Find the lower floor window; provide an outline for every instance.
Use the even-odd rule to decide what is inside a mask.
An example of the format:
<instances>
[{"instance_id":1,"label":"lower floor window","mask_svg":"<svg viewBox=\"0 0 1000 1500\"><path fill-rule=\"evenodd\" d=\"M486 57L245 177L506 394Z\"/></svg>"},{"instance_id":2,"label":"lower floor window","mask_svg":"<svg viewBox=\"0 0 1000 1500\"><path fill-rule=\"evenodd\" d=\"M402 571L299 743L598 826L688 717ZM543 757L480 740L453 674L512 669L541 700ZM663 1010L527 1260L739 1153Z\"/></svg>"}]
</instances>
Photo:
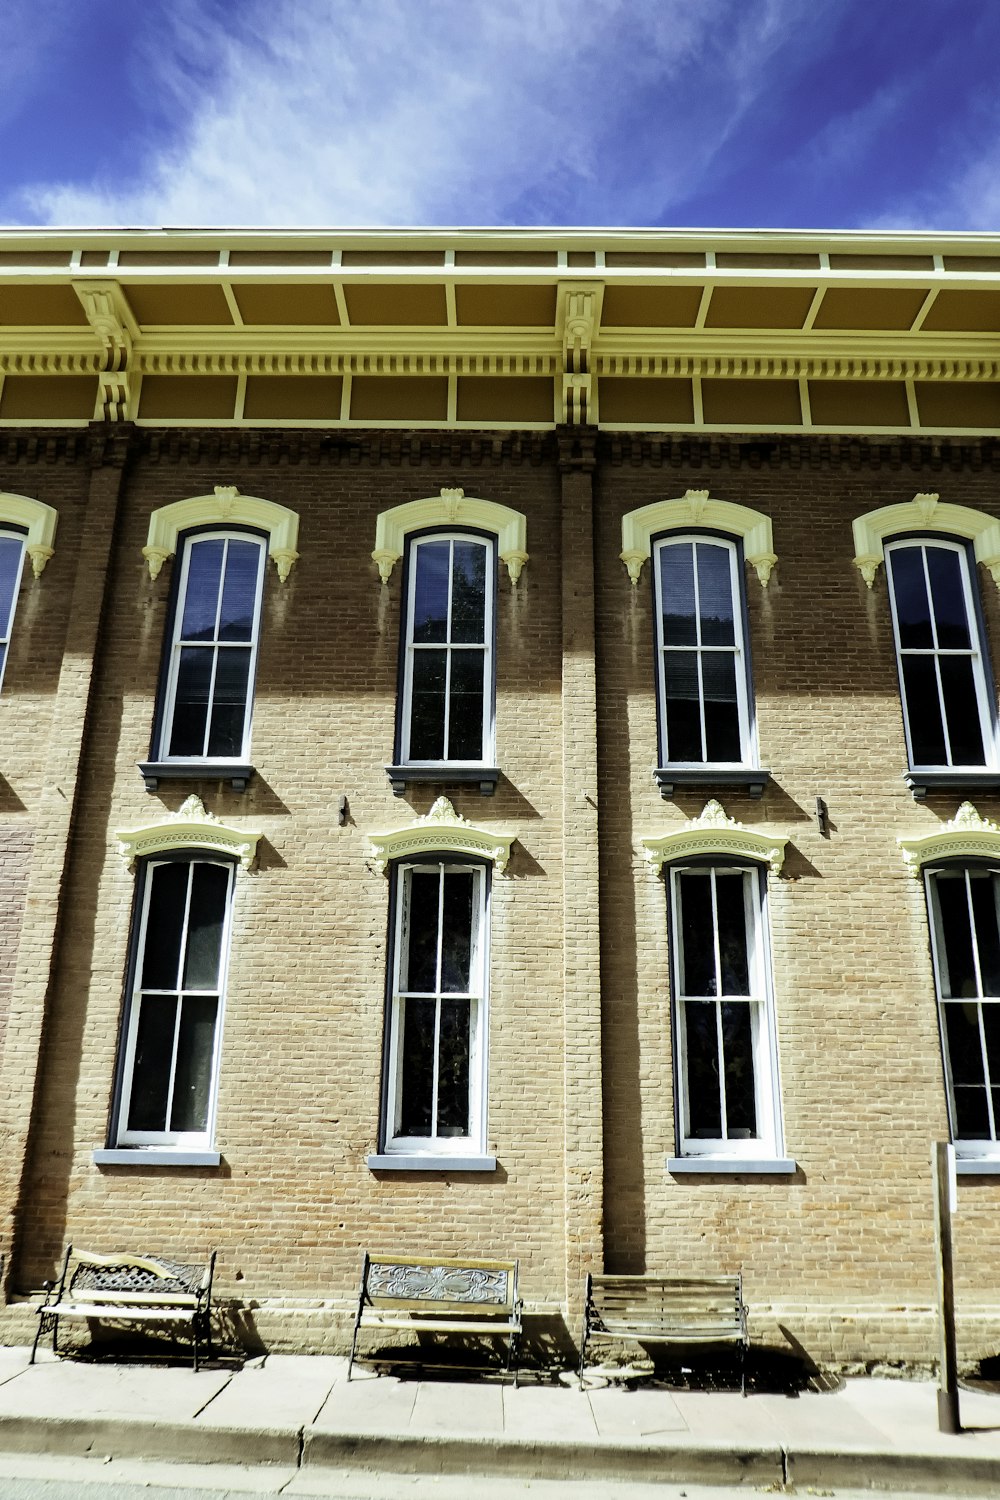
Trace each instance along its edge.
<instances>
[{"instance_id":1,"label":"lower floor window","mask_svg":"<svg viewBox=\"0 0 1000 1500\"><path fill-rule=\"evenodd\" d=\"M968 1155L997 1154L1000 1137L1000 874L987 868L954 866L926 872L930 908L932 942L952 1136L961 1153Z\"/></svg>"},{"instance_id":2,"label":"lower floor window","mask_svg":"<svg viewBox=\"0 0 1000 1500\"><path fill-rule=\"evenodd\" d=\"M139 924L125 1029L117 1133L118 1145L172 1144L199 1145L211 1143L233 877L232 864L188 857L148 862L143 871Z\"/></svg>"},{"instance_id":3,"label":"lower floor window","mask_svg":"<svg viewBox=\"0 0 1000 1500\"><path fill-rule=\"evenodd\" d=\"M772 1010L768 994L761 873L751 869L695 866L671 869L672 963L680 1150L682 1154L776 1155L779 1145L776 1054Z\"/></svg>"},{"instance_id":4,"label":"lower floor window","mask_svg":"<svg viewBox=\"0 0 1000 1500\"><path fill-rule=\"evenodd\" d=\"M432 861L395 867L395 911L389 1027L388 1085L385 1106L386 1150L447 1153L460 1145L479 1152L485 1147L486 872L484 866Z\"/></svg>"}]
</instances>

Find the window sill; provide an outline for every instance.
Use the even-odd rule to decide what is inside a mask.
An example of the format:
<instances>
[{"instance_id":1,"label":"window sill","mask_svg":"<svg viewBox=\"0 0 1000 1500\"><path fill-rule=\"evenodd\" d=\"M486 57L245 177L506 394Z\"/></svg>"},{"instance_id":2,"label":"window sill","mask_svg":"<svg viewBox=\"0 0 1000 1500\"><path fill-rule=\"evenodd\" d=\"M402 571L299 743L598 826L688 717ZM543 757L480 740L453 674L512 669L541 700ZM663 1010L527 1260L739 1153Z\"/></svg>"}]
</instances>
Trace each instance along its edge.
<instances>
[{"instance_id":1,"label":"window sill","mask_svg":"<svg viewBox=\"0 0 1000 1500\"><path fill-rule=\"evenodd\" d=\"M157 792L160 781L228 781L234 791L243 792L254 773L254 765L235 761L213 761L202 759L198 760L163 760L138 763L138 769L144 781L147 792Z\"/></svg>"},{"instance_id":2,"label":"window sill","mask_svg":"<svg viewBox=\"0 0 1000 1500\"><path fill-rule=\"evenodd\" d=\"M1000 791L1000 770L981 768L956 768L943 771L924 771L910 769L904 773L904 778L916 801L923 801L930 794L937 792L988 793Z\"/></svg>"},{"instance_id":3,"label":"window sill","mask_svg":"<svg viewBox=\"0 0 1000 1500\"><path fill-rule=\"evenodd\" d=\"M495 1155L453 1156L432 1154L380 1153L367 1156L367 1165L371 1171L442 1172L456 1171L467 1172L494 1172L497 1165Z\"/></svg>"},{"instance_id":4,"label":"window sill","mask_svg":"<svg viewBox=\"0 0 1000 1500\"><path fill-rule=\"evenodd\" d=\"M762 796L771 774L769 769L739 767L735 768L717 768L708 764L695 766L665 766L656 768L653 772L653 778L659 787L661 796L665 800L672 800L676 789L691 787L716 788L735 788L743 790L753 799L758 799Z\"/></svg>"},{"instance_id":5,"label":"window sill","mask_svg":"<svg viewBox=\"0 0 1000 1500\"><path fill-rule=\"evenodd\" d=\"M666 1157L666 1169L673 1174L781 1175L786 1176L794 1175L799 1168L795 1159L783 1158L716 1156Z\"/></svg>"},{"instance_id":6,"label":"window sill","mask_svg":"<svg viewBox=\"0 0 1000 1500\"><path fill-rule=\"evenodd\" d=\"M92 1160L96 1166L159 1167L218 1167L221 1161L221 1152L210 1150L195 1150L173 1147L123 1147L119 1148L95 1149L92 1153Z\"/></svg>"},{"instance_id":7,"label":"window sill","mask_svg":"<svg viewBox=\"0 0 1000 1500\"><path fill-rule=\"evenodd\" d=\"M994 1157L957 1157L955 1165L956 1176L987 1176L1000 1175L1000 1158Z\"/></svg>"},{"instance_id":8,"label":"window sill","mask_svg":"<svg viewBox=\"0 0 1000 1500\"><path fill-rule=\"evenodd\" d=\"M498 767L482 766L440 765L387 765L385 769L395 796L400 797L404 795L408 784L456 785L477 784L481 795L490 797L494 794L500 773Z\"/></svg>"}]
</instances>

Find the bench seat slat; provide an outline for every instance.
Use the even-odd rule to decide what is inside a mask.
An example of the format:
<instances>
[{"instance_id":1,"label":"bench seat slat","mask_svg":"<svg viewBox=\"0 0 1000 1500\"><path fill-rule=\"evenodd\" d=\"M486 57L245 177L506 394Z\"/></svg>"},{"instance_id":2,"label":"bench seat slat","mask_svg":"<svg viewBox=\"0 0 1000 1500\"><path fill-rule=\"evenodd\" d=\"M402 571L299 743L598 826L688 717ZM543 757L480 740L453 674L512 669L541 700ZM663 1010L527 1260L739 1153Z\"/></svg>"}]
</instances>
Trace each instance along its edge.
<instances>
[{"instance_id":1,"label":"bench seat slat","mask_svg":"<svg viewBox=\"0 0 1000 1500\"><path fill-rule=\"evenodd\" d=\"M376 1315L362 1321L362 1326L395 1328L429 1332L478 1332L505 1335L513 1331L521 1331L520 1321L497 1320L490 1322L473 1320L428 1318L424 1319L413 1319L388 1315L382 1316Z\"/></svg>"},{"instance_id":2,"label":"bench seat slat","mask_svg":"<svg viewBox=\"0 0 1000 1500\"><path fill-rule=\"evenodd\" d=\"M87 1318L136 1321L155 1320L186 1320L194 1316L194 1309L176 1307L162 1308L157 1307L137 1309L131 1305L117 1308L113 1304L91 1303L56 1303L44 1309L45 1315L57 1315L61 1318Z\"/></svg>"}]
</instances>

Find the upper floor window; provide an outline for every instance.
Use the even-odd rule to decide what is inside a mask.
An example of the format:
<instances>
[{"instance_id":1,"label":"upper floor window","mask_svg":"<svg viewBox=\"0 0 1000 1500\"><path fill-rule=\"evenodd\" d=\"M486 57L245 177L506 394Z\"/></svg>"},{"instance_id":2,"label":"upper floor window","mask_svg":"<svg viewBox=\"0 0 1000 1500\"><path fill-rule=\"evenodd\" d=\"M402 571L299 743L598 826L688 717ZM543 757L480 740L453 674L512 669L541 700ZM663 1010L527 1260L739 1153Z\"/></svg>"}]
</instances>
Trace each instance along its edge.
<instances>
[{"instance_id":1,"label":"upper floor window","mask_svg":"<svg viewBox=\"0 0 1000 1500\"><path fill-rule=\"evenodd\" d=\"M17 598L20 585L24 554L24 534L12 528L2 528L0 532L0 685L3 680Z\"/></svg>"},{"instance_id":2,"label":"upper floor window","mask_svg":"<svg viewBox=\"0 0 1000 1500\"><path fill-rule=\"evenodd\" d=\"M387 1096L384 1102L384 1137L386 1153L481 1155L485 1143L486 985L487 968L487 867L442 859L394 866L395 913L388 1034Z\"/></svg>"},{"instance_id":3,"label":"upper floor window","mask_svg":"<svg viewBox=\"0 0 1000 1500\"><path fill-rule=\"evenodd\" d=\"M706 535L669 536L656 542L654 551L660 751L661 765L743 766L752 761L747 665L742 616L741 561L734 542Z\"/></svg>"},{"instance_id":4,"label":"upper floor window","mask_svg":"<svg viewBox=\"0 0 1000 1500\"><path fill-rule=\"evenodd\" d=\"M210 1147L213 1136L221 1015L224 1000L234 865L196 855L147 861L143 866L136 941L122 1041L121 1081L116 1106L115 1143L120 1146Z\"/></svg>"},{"instance_id":5,"label":"upper floor window","mask_svg":"<svg viewBox=\"0 0 1000 1500\"><path fill-rule=\"evenodd\" d=\"M941 539L912 538L887 544L885 553L910 768L945 771L955 768L984 768L996 766L993 699L987 675L968 550L964 544Z\"/></svg>"},{"instance_id":6,"label":"upper floor window","mask_svg":"<svg viewBox=\"0 0 1000 1500\"><path fill-rule=\"evenodd\" d=\"M766 954L763 878L759 870L707 864L670 869L671 949L679 1149L681 1156L713 1156L778 1157L780 1140L776 1047Z\"/></svg>"},{"instance_id":7,"label":"upper floor window","mask_svg":"<svg viewBox=\"0 0 1000 1500\"><path fill-rule=\"evenodd\" d=\"M184 542L177 593L173 615L157 750L163 760L202 761L242 761L248 754L265 556L265 539L244 532L212 531L188 535Z\"/></svg>"},{"instance_id":8,"label":"upper floor window","mask_svg":"<svg viewBox=\"0 0 1000 1500\"><path fill-rule=\"evenodd\" d=\"M474 535L439 533L410 541L404 621L402 688L399 717L399 759L405 765L482 767L493 756L495 542Z\"/></svg>"},{"instance_id":9,"label":"upper floor window","mask_svg":"<svg viewBox=\"0 0 1000 1500\"><path fill-rule=\"evenodd\" d=\"M949 866L925 871L931 919L932 951L939 1008L952 1136L961 1155L996 1155L1000 1149L1000 873L986 866Z\"/></svg>"}]
</instances>

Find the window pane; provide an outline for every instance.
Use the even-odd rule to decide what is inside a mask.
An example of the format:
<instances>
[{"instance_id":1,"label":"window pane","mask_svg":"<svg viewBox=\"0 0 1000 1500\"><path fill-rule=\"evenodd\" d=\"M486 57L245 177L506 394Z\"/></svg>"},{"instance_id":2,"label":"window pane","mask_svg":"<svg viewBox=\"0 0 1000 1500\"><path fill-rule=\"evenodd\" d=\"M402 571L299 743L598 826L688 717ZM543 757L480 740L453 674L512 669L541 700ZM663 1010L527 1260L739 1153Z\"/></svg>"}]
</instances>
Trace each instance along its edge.
<instances>
[{"instance_id":1,"label":"window pane","mask_svg":"<svg viewBox=\"0 0 1000 1500\"><path fill-rule=\"evenodd\" d=\"M974 1002L946 1004L944 1008L952 1079L957 1088L983 1085L984 1080L982 1050L979 1023L979 1005Z\"/></svg>"},{"instance_id":2,"label":"window pane","mask_svg":"<svg viewBox=\"0 0 1000 1500\"><path fill-rule=\"evenodd\" d=\"M902 670L913 761L915 765L940 765L948 763L940 711L937 681L933 656L902 656Z\"/></svg>"},{"instance_id":3,"label":"window pane","mask_svg":"<svg viewBox=\"0 0 1000 1500\"><path fill-rule=\"evenodd\" d=\"M209 641L215 638L219 590L225 544L221 538L190 543L188 569L180 638L186 641Z\"/></svg>"},{"instance_id":4,"label":"window pane","mask_svg":"<svg viewBox=\"0 0 1000 1500\"><path fill-rule=\"evenodd\" d=\"M184 968L183 987L188 989L218 990L221 954L229 885L229 869L223 866L201 862L192 865L191 897L188 920L188 937Z\"/></svg>"},{"instance_id":5,"label":"window pane","mask_svg":"<svg viewBox=\"0 0 1000 1500\"><path fill-rule=\"evenodd\" d=\"M749 1003L723 1003L722 1008L723 1053L725 1068L725 1085L728 1138L756 1137L757 1131L752 1033Z\"/></svg>"},{"instance_id":6,"label":"window pane","mask_svg":"<svg viewBox=\"0 0 1000 1500\"><path fill-rule=\"evenodd\" d=\"M964 876L937 875L933 879L940 918L944 952L943 957L946 971L939 975L942 996L946 999L976 997L977 990L967 894Z\"/></svg>"},{"instance_id":7,"label":"window pane","mask_svg":"<svg viewBox=\"0 0 1000 1500\"><path fill-rule=\"evenodd\" d=\"M744 877L740 874L718 874L716 878L716 904L718 923L720 957L722 973L722 993L726 995L748 995L750 991L749 965L744 898Z\"/></svg>"},{"instance_id":8,"label":"window pane","mask_svg":"<svg viewBox=\"0 0 1000 1500\"><path fill-rule=\"evenodd\" d=\"M660 547L660 563L663 639L664 645L693 645L697 643L694 578L693 547L691 543L680 543Z\"/></svg>"},{"instance_id":9,"label":"window pane","mask_svg":"<svg viewBox=\"0 0 1000 1500\"><path fill-rule=\"evenodd\" d=\"M440 873L436 866L425 870L412 870L405 873L408 893L408 909L404 934L405 950L401 967L400 990L433 994L437 988L437 961L438 945Z\"/></svg>"},{"instance_id":10,"label":"window pane","mask_svg":"<svg viewBox=\"0 0 1000 1500\"><path fill-rule=\"evenodd\" d=\"M475 876L470 872L445 872L443 879L444 887L442 921L442 943L441 988L443 992L469 992L472 986L471 971L473 908L475 892Z\"/></svg>"},{"instance_id":11,"label":"window pane","mask_svg":"<svg viewBox=\"0 0 1000 1500\"><path fill-rule=\"evenodd\" d=\"M443 1000L441 1008L439 1060L437 1135L447 1137L468 1136L470 1132L470 1106L471 1006L468 1000Z\"/></svg>"},{"instance_id":12,"label":"window pane","mask_svg":"<svg viewBox=\"0 0 1000 1500\"><path fill-rule=\"evenodd\" d=\"M207 753L211 756L239 756L243 751L251 654L250 649L236 647L218 650L210 732Z\"/></svg>"},{"instance_id":13,"label":"window pane","mask_svg":"<svg viewBox=\"0 0 1000 1500\"><path fill-rule=\"evenodd\" d=\"M436 1002L432 999L402 999L401 1078L400 1114L398 1134L411 1136L430 1136L432 1131L434 1030Z\"/></svg>"},{"instance_id":14,"label":"window pane","mask_svg":"<svg viewBox=\"0 0 1000 1500\"><path fill-rule=\"evenodd\" d=\"M433 541L419 544L414 548L416 572L413 623L413 640L417 642L444 642L447 638L448 596L450 543L446 541Z\"/></svg>"},{"instance_id":15,"label":"window pane","mask_svg":"<svg viewBox=\"0 0 1000 1500\"><path fill-rule=\"evenodd\" d=\"M889 554L900 647L905 648L930 648L934 645L923 563L923 549L917 546L910 548L894 548Z\"/></svg>"},{"instance_id":16,"label":"window pane","mask_svg":"<svg viewBox=\"0 0 1000 1500\"><path fill-rule=\"evenodd\" d=\"M456 650L451 653L451 673L448 758L454 760L481 760L483 751L484 685L485 653L478 650Z\"/></svg>"},{"instance_id":17,"label":"window pane","mask_svg":"<svg viewBox=\"0 0 1000 1500\"><path fill-rule=\"evenodd\" d=\"M170 1127L171 1131L186 1132L203 1131L207 1129L218 999L214 996L188 996L182 1001Z\"/></svg>"},{"instance_id":18,"label":"window pane","mask_svg":"<svg viewBox=\"0 0 1000 1500\"><path fill-rule=\"evenodd\" d=\"M952 763L956 765L985 765L985 757L972 660L966 656L941 656L939 663L951 751Z\"/></svg>"},{"instance_id":19,"label":"window pane","mask_svg":"<svg viewBox=\"0 0 1000 1500\"><path fill-rule=\"evenodd\" d=\"M671 651L664 654L666 709L666 749L668 760L674 762L688 761L701 762L704 758L702 743L697 652Z\"/></svg>"},{"instance_id":20,"label":"window pane","mask_svg":"<svg viewBox=\"0 0 1000 1500\"><path fill-rule=\"evenodd\" d=\"M705 704L706 758L709 762L742 760L736 676L736 660L734 652L702 652L701 661Z\"/></svg>"},{"instance_id":21,"label":"window pane","mask_svg":"<svg viewBox=\"0 0 1000 1500\"><path fill-rule=\"evenodd\" d=\"M180 953L190 866L183 862L168 862L154 865L149 872L150 890L140 988L145 989L178 989Z\"/></svg>"},{"instance_id":22,"label":"window pane","mask_svg":"<svg viewBox=\"0 0 1000 1500\"><path fill-rule=\"evenodd\" d=\"M5 638L9 636L10 624L15 596L15 589L18 578L23 544L21 540L9 537L0 537L0 637Z\"/></svg>"},{"instance_id":23,"label":"window pane","mask_svg":"<svg viewBox=\"0 0 1000 1500\"><path fill-rule=\"evenodd\" d=\"M709 874L684 873L677 878L681 902L681 933L682 967L680 983L681 993L685 995L716 995L715 959L711 895L711 879Z\"/></svg>"},{"instance_id":24,"label":"window pane","mask_svg":"<svg viewBox=\"0 0 1000 1500\"><path fill-rule=\"evenodd\" d=\"M715 1003L689 1003L684 1005L689 1121L689 1134L700 1139L721 1137L722 1121L718 1055L717 1010Z\"/></svg>"},{"instance_id":25,"label":"window pane","mask_svg":"<svg viewBox=\"0 0 1000 1500\"><path fill-rule=\"evenodd\" d=\"M489 553L484 545L465 541L455 541L453 545L453 558L451 638L453 642L465 642L485 643L486 568Z\"/></svg>"},{"instance_id":26,"label":"window pane","mask_svg":"<svg viewBox=\"0 0 1000 1500\"><path fill-rule=\"evenodd\" d=\"M0 679L2 679L5 664L5 660L7 648L5 644L0 643Z\"/></svg>"},{"instance_id":27,"label":"window pane","mask_svg":"<svg viewBox=\"0 0 1000 1500\"><path fill-rule=\"evenodd\" d=\"M971 648L971 643L960 554L950 549L927 546L926 555L939 648L947 649Z\"/></svg>"},{"instance_id":28,"label":"window pane","mask_svg":"<svg viewBox=\"0 0 1000 1500\"><path fill-rule=\"evenodd\" d=\"M172 756L202 756L205 752L205 735L212 670L215 653L212 647L183 647L180 652L174 710L168 754Z\"/></svg>"},{"instance_id":29,"label":"window pane","mask_svg":"<svg viewBox=\"0 0 1000 1500\"><path fill-rule=\"evenodd\" d=\"M257 595L257 582L261 549L258 544L246 541L229 540L218 637L222 641L252 641Z\"/></svg>"},{"instance_id":30,"label":"window pane","mask_svg":"<svg viewBox=\"0 0 1000 1500\"><path fill-rule=\"evenodd\" d=\"M706 645L735 645L735 630L730 553L728 549L700 542L696 547L697 557L701 629L701 644Z\"/></svg>"},{"instance_id":31,"label":"window pane","mask_svg":"<svg viewBox=\"0 0 1000 1500\"><path fill-rule=\"evenodd\" d=\"M989 1076L988 1081L994 1088L1000 1085L1000 1009L997 1005L985 1004L980 1007L986 1047L987 1065Z\"/></svg>"},{"instance_id":32,"label":"window pane","mask_svg":"<svg viewBox=\"0 0 1000 1500\"><path fill-rule=\"evenodd\" d=\"M444 758L444 713L447 652L434 650L421 650L413 652L410 738L409 751L410 758L420 760L438 760Z\"/></svg>"},{"instance_id":33,"label":"window pane","mask_svg":"<svg viewBox=\"0 0 1000 1500\"><path fill-rule=\"evenodd\" d=\"M161 1131L165 1129L177 1001L174 997L142 997L137 1029L127 1129L131 1131Z\"/></svg>"},{"instance_id":34,"label":"window pane","mask_svg":"<svg viewBox=\"0 0 1000 1500\"><path fill-rule=\"evenodd\" d=\"M970 872L970 884L981 975L982 991L985 995L1000 996L1000 934L998 930L997 897L997 876Z\"/></svg>"}]
</instances>

